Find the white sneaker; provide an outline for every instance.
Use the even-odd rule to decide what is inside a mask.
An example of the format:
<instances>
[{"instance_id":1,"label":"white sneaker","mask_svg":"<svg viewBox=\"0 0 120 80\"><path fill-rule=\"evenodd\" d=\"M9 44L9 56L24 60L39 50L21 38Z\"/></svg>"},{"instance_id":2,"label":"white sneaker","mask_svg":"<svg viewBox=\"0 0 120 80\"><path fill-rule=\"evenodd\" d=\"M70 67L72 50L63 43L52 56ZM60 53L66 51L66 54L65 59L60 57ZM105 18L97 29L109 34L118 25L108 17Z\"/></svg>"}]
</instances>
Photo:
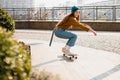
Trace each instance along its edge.
<instances>
[{"instance_id":1,"label":"white sneaker","mask_svg":"<svg viewBox=\"0 0 120 80\"><path fill-rule=\"evenodd\" d=\"M70 54L71 53L69 49L68 51L65 47L63 49L62 47L62 52L65 54Z\"/></svg>"}]
</instances>

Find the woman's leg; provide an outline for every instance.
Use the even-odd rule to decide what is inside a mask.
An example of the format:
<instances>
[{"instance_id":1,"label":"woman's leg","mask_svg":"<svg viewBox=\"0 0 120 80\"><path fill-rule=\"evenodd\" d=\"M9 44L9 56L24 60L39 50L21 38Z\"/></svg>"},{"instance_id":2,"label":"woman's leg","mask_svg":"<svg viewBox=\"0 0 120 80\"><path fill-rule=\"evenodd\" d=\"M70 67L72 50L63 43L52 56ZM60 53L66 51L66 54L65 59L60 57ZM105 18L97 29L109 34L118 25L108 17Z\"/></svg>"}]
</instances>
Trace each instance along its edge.
<instances>
[{"instance_id":1,"label":"woman's leg","mask_svg":"<svg viewBox=\"0 0 120 80\"><path fill-rule=\"evenodd\" d=\"M73 33L68 34L71 35L71 36L68 41L66 45L68 45L72 47L73 46L74 46L77 39L77 35Z\"/></svg>"},{"instance_id":2,"label":"woman's leg","mask_svg":"<svg viewBox=\"0 0 120 80\"><path fill-rule=\"evenodd\" d=\"M77 35L73 33L66 31L65 31L61 29L60 30L56 30L55 35L60 38L67 39L69 39L66 44L66 45L62 50L62 51L67 53L71 51L69 51L70 49L70 47L74 46L77 39Z\"/></svg>"},{"instance_id":3,"label":"woman's leg","mask_svg":"<svg viewBox=\"0 0 120 80\"><path fill-rule=\"evenodd\" d=\"M63 52L66 53L71 53L70 50L71 47L74 46L77 39L77 35L72 33L73 34L70 33L69 35L73 36L71 37L70 37L66 44L67 45L63 48L62 49Z\"/></svg>"}]
</instances>

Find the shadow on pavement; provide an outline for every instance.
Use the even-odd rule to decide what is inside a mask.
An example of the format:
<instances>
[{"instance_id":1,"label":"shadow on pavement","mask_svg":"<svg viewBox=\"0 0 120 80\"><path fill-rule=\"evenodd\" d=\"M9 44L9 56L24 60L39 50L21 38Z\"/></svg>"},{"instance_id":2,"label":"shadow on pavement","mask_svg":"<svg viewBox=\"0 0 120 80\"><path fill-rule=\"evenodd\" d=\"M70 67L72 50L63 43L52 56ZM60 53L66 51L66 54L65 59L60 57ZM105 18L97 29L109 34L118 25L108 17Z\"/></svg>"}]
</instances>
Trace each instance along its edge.
<instances>
[{"instance_id":1,"label":"shadow on pavement","mask_svg":"<svg viewBox=\"0 0 120 80\"><path fill-rule=\"evenodd\" d=\"M28 45L40 45L44 43L42 43L31 43Z\"/></svg>"},{"instance_id":2,"label":"shadow on pavement","mask_svg":"<svg viewBox=\"0 0 120 80\"><path fill-rule=\"evenodd\" d=\"M120 71L120 64L117 65L111 69L95 77L89 80L102 80L107 77L111 75L116 72ZM120 74L119 73L119 75L120 75Z\"/></svg>"},{"instance_id":3,"label":"shadow on pavement","mask_svg":"<svg viewBox=\"0 0 120 80\"><path fill-rule=\"evenodd\" d=\"M61 55L57 57L60 58L65 61L68 62L74 62L72 60L68 59L68 58Z\"/></svg>"},{"instance_id":4,"label":"shadow on pavement","mask_svg":"<svg viewBox=\"0 0 120 80\"><path fill-rule=\"evenodd\" d=\"M61 54L60 57L59 55L57 59L55 59L48 61L38 64L31 66L35 68L48 64L53 63L59 61L73 62L74 61L71 61L71 60L67 58L62 56Z\"/></svg>"},{"instance_id":5,"label":"shadow on pavement","mask_svg":"<svg viewBox=\"0 0 120 80\"><path fill-rule=\"evenodd\" d=\"M48 64L58 61L62 61L64 59L56 59L48 61L35 65L31 66L34 67L34 68L42 66Z\"/></svg>"}]
</instances>

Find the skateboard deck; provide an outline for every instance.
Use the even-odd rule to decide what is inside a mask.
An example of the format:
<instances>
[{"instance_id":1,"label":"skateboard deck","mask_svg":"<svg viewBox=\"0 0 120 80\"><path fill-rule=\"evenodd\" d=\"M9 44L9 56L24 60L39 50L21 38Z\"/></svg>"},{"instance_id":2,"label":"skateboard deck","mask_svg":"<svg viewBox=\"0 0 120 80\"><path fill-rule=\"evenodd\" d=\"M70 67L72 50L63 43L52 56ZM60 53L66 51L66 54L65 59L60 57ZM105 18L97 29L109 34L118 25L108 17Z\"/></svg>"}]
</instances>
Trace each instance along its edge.
<instances>
[{"instance_id":1,"label":"skateboard deck","mask_svg":"<svg viewBox=\"0 0 120 80\"><path fill-rule=\"evenodd\" d=\"M73 61L78 58L77 54L63 54L63 57L65 57L72 61Z\"/></svg>"}]
</instances>

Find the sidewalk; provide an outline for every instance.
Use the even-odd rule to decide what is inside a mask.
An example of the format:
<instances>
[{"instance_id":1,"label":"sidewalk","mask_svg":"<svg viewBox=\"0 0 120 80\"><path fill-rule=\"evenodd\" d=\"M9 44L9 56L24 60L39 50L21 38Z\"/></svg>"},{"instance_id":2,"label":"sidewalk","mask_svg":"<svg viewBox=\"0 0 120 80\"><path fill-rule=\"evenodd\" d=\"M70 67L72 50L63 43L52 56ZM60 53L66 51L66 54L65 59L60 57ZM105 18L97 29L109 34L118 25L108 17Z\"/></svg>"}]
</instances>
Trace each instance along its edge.
<instances>
[{"instance_id":1,"label":"sidewalk","mask_svg":"<svg viewBox=\"0 0 120 80\"><path fill-rule=\"evenodd\" d=\"M62 79L63 80L120 80L120 55L112 53L106 51L98 50L90 48L83 47L76 45L73 49L72 47L72 51L79 54L78 59L73 62L70 62L70 61L63 58L62 55L61 48L65 45L62 43L58 43L54 42L50 48L48 45L49 41L45 41L34 39L27 39L23 38L18 40L23 41L26 43L31 45L32 59L32 66L41 70L45 69L46 70L53 73L60 75L60 76Z\"/></svg>"},{"instance_id":2,"label":"sidewalk","mask_svg":"<svg viewBox=\"0 0 120 80\"><path fill-rule=\"evenodd\" d=\"M99 32L98 30L97 34L99 34L95 37L96 36L92 36L94 35L90 32L78 31L71 31L79 36L78 37L76 44L77 45L85 47L88 47L96 49L103 50L116 53L119 54L120 54L120 32ZM30 39L41 40L48 41L49 42L52 31L44 30L16 30L15 35L16 38L19 39ZM57 38L58 37L54 37L54 38L53 42L66 43L66 40Z\"/></svg>"}]
</instances>

